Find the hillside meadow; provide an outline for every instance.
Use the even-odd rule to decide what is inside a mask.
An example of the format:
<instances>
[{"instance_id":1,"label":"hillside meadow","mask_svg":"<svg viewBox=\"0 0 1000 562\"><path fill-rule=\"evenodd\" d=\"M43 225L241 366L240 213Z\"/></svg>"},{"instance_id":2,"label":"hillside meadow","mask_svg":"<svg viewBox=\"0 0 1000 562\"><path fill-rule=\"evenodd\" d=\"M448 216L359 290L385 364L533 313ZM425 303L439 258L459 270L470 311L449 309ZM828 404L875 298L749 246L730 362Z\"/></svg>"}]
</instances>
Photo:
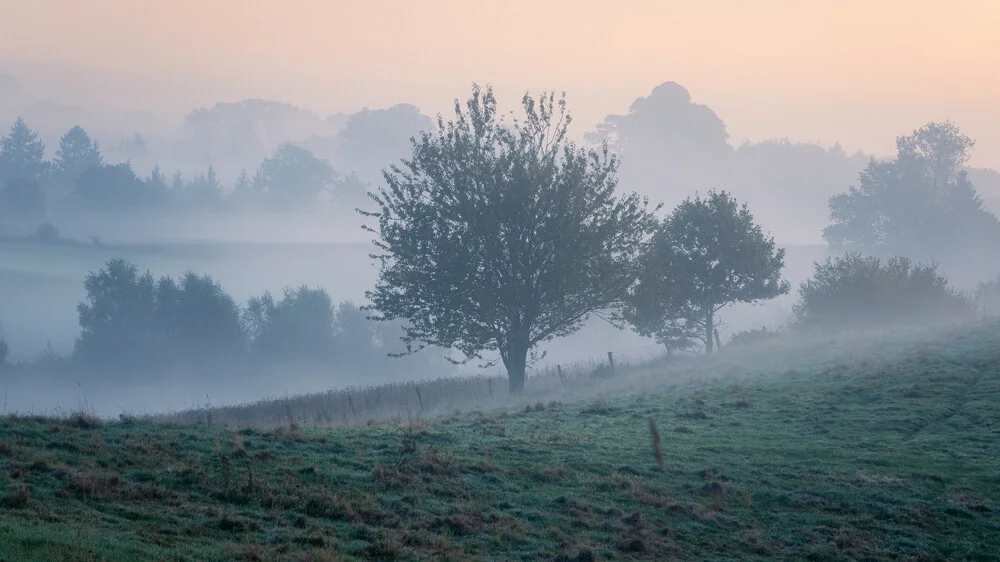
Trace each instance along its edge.
<instances>
[{"instance_id":1,"label":"hillside meadow","mask_svg":"<svg viewBox=\"0 0 1000 562\"><path fill-rule=\"evenodd\" d=\"M0 560L594 560L613 559L746 560L783 558L821 560L994 560L1000 548L1000 330L996 322L899 335L773 344L744 350L733 348L715 357L624 367L612 378L545 379L529 383L529 397L489 404L469 398L463 407L412 408L408 414L332 416L327 424L306 416L307 401L281 404L290 416L265 423L219 423L234 412L222 409L182 418L100 420L82 412L61 418L7 417L0 422ZM262 403L244 406L264 412L279 408ZM423 386L427 401L437 392Z\"/></svg>"}]
</instances>

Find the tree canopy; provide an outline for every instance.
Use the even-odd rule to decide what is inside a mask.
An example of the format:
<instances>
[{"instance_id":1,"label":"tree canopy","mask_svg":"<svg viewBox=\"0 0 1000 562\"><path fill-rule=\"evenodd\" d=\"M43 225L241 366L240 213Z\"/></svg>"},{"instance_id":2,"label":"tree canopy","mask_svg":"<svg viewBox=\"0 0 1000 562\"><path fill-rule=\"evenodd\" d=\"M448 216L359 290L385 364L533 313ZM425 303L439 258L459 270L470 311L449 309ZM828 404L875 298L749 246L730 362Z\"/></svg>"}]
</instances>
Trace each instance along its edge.
<instances>
[{"instance_id":1,"label":"tree canopy","mask_svg":"<svg viewBox=\"0 0 1000 562\"><path fill-rule=\"evenodd\" d=\"M262 162L252 184L253 189L256 193L261 194L273 205L282 208L302 207L317 203L321 195L327 194L333 189L335 174L329 163L316 157L308 150L292 144L284 144L273 155Z\"/></svg>"},{"instance_id":2,"label":"tree canopy","mask_svg":"<svg viewBox=\"0 0 1000 562\"><path fill-rule=\"evenodd\" d=\"M756 224L746 204L741 205L727 193L711 191L706 197L687 198L660 224L643 256L643 265L636 284L632 288L623 316L640 334L653 337L670 349L692 349L699 340L709 354L713 351L716 327L715 314L734 302L750 303L789 293L790 285L781 278L785 252Z\"/></svg>"},{"instance_id":3,"label":"tree canopy","mask_svg":"<svg viewBox=\"0 0 1000 562\"><path fill-rule=\"evenodd\" d=\"M367 293L378 320L408 320L403 339L410 353L429 345L459 350L466 361L481 358L484 351L496 351L507 370L512 393L522 393L529 352L540 342L575 332L588 314L621 301L635 277L639 249L653 223L645 201L635 194L615 196L617 160L607 151L580 149L566 138L570 118L563 97L557 100L553 94L525 95L522 100L523 117L505 123L491 88L475 87L464 108L456 99L454 120L446 122L439 116L437 130L423 133L413 141L412 156L384 172L385 185L372 195L378 210L364 213L379 220L375 233L381 267L376 287Z\"/></svg>"},{"instance_id":4,"label":"tree canopy","mask_svg":"<svg viewBox=\"0 0 1000 562\"><path fill-rule=\"evenodd\" d=\"M950 122L927 124L910 135L897 138L897 157L890 160L872 160L859 177L858 185L829 199L831 224L824 230L824 237L834 250L874 255L884 258L899 255L950 265L968 265L978 261L1000 242L1000 225L995 216L985 210L982 199L963 167L975 143Z\"/></svg>"},{"instance_id":5,"label":"tree canopy","mask_svg":"<svg viewBox=\"0 0 1000 562\"><path fill-rule=\"evenodd\" d=\"M9 134L0 140L0 183L5 183L12 178L18 178L31 181L40 182L45 179L47 164L44 160L44 145L37 132L29 128L23 119L19 117L11 127Z\"/></svg>"},{"instance_id":6,"label":"tree canopy","mask_svg":"<svg viewBox=\"0 0 1000 562\"><path fill-rule=\"evenodd\" d=\"M175 361L202 361L206 359L235 358L243 351L245 339L238 303L211 277L187 273L178 281L166 276L156 281L149 272L141 273L135 265L122 259L111 259L101 269L88 275L85 281L86 300L77 306L81 333L76 343L75 356L85 364L94 367L129 368L166 366Z\"/></svg>"},{"instance_id":7,"label":"tree canopy","mask_svg":"<svg viewBox=\"0 0 1000 562\"><path fill-rule=\"evenodd\" d=\"M66 133L60 140L60 144L53 163L54 172L56 181L67 186L72 186L80 175L85 170L103 165L104 159L97 142L93 140L81 126L75 126Z\"/></svg>"}]
</instances>

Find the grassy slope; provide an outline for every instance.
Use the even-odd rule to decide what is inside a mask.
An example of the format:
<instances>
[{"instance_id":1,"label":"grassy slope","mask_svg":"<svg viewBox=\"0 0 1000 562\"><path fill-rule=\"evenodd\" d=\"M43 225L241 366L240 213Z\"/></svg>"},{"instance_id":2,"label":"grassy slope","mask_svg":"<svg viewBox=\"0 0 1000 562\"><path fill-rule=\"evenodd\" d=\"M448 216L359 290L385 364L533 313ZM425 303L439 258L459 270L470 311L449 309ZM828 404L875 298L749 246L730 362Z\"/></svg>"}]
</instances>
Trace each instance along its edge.
<instances>
[{"instance_id":1,"label":"grassy slope","mask_svg":"<svg viewBox=\"0 0 1000 562\"><path fill-rule=\"evenodd\" d=\"M997 559L1000 545L1000 329L995 325L954 331L936 344L888 343L852 357L835 356L778 372L752 369L613 398L558 403L506 412L468 413L404 428L391 426L339 429L232 430L220 427L167 425L144 422L87 426L86 420L3 419L0 429L0 560L101 559L432 559L770 559ZM650 418L662 434L663 472L659 469L651 447Z\"/></svg>"}]
</instances>

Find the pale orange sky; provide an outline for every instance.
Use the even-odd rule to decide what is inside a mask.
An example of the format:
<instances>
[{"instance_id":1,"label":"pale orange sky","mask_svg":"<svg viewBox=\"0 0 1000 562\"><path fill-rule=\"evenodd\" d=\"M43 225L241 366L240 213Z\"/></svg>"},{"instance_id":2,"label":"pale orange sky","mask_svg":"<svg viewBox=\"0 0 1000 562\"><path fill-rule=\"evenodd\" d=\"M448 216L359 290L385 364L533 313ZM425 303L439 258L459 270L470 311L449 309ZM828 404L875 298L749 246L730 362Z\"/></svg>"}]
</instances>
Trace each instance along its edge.
<instances>
[{"instance_id":1,"label":"pale orange sky","mask_svg":"<svg viewBox=\"0 0 1000 562\"><path fill-rule=\"evenodd\" d=\"M608 113L625 113L630 102L669 79L688 87L695 101L711 106L728 125L733 142L785 136L884 154L892 150L894 139L931 120L951 119L978 142L972 164L1000 168L1000 0L701 0L675 1L517 0L369 0L350 2L335 0L0 0L0 59L72 63L139 73L148 85L130 95L130 103L159 109L174 102L178 109L257 96L294 103L325 114L410 101L430 113L447 110L453 98L466 96L471 81L492 82L511 104L526 90L567 90L580 133Z\"/></svg>"}]
</instances>

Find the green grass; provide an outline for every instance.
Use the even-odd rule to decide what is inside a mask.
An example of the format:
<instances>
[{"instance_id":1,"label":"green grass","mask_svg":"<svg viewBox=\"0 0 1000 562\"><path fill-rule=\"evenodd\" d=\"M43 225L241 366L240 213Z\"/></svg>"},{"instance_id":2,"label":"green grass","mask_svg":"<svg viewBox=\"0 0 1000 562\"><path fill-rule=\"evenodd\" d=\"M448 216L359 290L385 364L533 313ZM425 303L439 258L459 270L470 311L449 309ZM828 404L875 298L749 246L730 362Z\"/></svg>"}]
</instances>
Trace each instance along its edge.
<instances>
[{"instance_id":1,"label":"green grass","mask_svg":"<svg viewBox=\"0 0 1000 562\"><path fill-rule=\"evenodd\" d=\"M786 354L777 348L702 362L699 377L680 377L662 365L642 373L643 387L633 381L615 392L403 424L384 422L363 427L247 429L134 421L103 423L81 415L67 419L7 418L0 421L0 560L286 560L415 559L591 560L616 559L996 560L1000 554L1000 328L994 324L950 330L945 336L881 340L850 352L825 345ZM653 450L650 419L661 434L662 471Z\"/></svg>"}]
</instances>

